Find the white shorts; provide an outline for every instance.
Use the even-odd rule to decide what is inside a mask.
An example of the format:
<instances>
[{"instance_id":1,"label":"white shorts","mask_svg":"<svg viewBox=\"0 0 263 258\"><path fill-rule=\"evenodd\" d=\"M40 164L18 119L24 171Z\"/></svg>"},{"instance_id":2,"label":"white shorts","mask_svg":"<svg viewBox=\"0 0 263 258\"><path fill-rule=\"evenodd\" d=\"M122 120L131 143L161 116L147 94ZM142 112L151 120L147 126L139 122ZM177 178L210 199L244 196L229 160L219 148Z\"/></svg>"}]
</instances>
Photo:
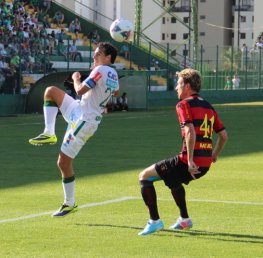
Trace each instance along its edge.
<instances>
[{"instance_id":1,"label":"white shorts","mask_svg":"<svg viewBox=\"0 0 263 258\"><path fill-rule=\"evenodd\" d=\"M96 121L85 121L80 119L82 115L81 110L79 103L79 100L74 100L73 98L66 94L61 105L60 110L64 118L68 123L68 125L61 148L61 151L66 155L74 159L86 142L95 132L97 130L98 124Z\"/></svg>"}]
</instances>

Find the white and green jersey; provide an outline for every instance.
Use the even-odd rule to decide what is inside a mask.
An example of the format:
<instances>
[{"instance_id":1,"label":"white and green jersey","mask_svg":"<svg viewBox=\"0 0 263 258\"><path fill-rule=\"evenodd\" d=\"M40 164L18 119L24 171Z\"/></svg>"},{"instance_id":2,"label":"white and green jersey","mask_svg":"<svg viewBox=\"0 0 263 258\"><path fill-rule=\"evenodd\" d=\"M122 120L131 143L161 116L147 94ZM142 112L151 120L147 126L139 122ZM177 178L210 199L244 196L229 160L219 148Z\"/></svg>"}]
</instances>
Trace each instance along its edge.
<instances>
[{"instance_id":1,"label":"white and green jersey","mask_svg":"<svg viewBox=\"0 0 263 258\"><path fill-rule=\"evenodd\" d=\"M114 68L107 66L102 66L102 65L94 68L90 74L83 82L90 90L82 96L80 103L81 108L82 112L82 120L86 120L95 119L99 121L101 119L101 115L104 111L104 109L108 101L110 100L111 96L114 92L119 90L119 85L117 72Z\"/></svg>"}]
</instances>

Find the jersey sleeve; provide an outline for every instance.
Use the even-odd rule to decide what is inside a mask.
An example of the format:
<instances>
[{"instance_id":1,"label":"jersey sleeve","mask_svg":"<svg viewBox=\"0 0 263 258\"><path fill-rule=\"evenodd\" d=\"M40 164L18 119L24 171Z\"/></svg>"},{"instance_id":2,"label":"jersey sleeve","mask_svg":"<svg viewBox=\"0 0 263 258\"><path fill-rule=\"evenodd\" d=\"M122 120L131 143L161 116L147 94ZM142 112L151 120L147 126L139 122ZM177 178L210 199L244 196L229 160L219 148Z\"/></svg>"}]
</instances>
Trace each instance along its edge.
<instances>
[{"instance_id":1,"label":"jersey sleeve","mask_svg":"<svg viewBox=\"0 0 263 258\"><path fill-rule=\"evenodd\" d=\"M214 131L217 133L225 129L225 127L221 120L219 118L216 112L215 113L215 120L214 127Z\"/></svg>"},{"instance_id":2,"label":"jersey sleeve","mask_svg":"<svg viewBox=\"0 0 263 258\"><path fill-rule=\"evenodd\" d=\"M193 123L193 119L191 114L191 110L189 105L188 103L184 101L180 101L176 106L176 112L177 112L180 125L183 126L188 123Z\"/></svg>"},{"instance_id":3,"label":"jersey sleeve","mask_svg":"<svg viewBox=\"0 0 263 258\"><path fill-rule=\"evenodd\" d=\"M83 81L86 86L91 89L95 87L96 87L96 86L98 82L102 77L102 73L100 72L98 68L95 68L85 80Z\"/></svg>"}]
</instances>

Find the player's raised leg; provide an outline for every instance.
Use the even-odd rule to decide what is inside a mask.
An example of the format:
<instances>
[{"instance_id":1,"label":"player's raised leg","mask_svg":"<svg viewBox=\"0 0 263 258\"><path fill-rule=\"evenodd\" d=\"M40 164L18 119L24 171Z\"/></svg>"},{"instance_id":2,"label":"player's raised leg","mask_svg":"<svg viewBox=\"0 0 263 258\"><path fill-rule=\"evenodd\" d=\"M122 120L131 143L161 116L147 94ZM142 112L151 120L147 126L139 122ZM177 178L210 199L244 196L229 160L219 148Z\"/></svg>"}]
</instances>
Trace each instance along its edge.
<instances>
[{"instance_id":1,"label":"player's raised leg","mask_svg":"<svg viewBox=\"0 0 263 258\"><path fill-rule=\"evenodd\" d=\"M29 143L33 145L54 144L57 142L57 138L55 134L55 129L56 117L58 112L58 108L61 106L63 99L65 95L65 92L58 88L53 86L46 88L44 95L44 102L43 109L45 125L45 129L44 129L43 133L42 133L36 137L29 140Z\"/></svg>"}]
</instances>

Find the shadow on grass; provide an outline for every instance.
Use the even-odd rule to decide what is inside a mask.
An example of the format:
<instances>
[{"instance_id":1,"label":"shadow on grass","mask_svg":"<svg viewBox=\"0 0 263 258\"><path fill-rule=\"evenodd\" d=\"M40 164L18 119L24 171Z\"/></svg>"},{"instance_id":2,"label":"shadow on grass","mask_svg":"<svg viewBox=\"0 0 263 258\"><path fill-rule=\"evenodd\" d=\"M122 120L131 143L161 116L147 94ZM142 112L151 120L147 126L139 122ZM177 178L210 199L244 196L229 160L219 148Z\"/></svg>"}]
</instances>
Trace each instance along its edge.
<instances>
[{"instance_id":1,"label":"shadow on grass","mask_svg":"<svg viewBox=\"0 0 263 258\"><path fill-rule=\"evenodd\" d=\"M195 230L172 230L164 229L160 231L151 235L151 236L158 237L166 237L164 236L173 237L193 237L191 236L208 239L209 238L215 239L219 241L232 242L248 243L257 244L263 244L263 236L259 236L244 234L225 233L221 232L214 232ZM118 228L125 229L138 230L138 233L139 232L144 229L140 227L128 226L121 225L103 224L90 224L92 223L85 224L81 224L77 223L74 225L78 226L97 227L106 228L104 227L113 228Z\"/></svg>"},{"instance_id":2,"label":"shadow on grass","mask_svg":"<svg viewBox=\"0 0 263 258\"><path fill-rule=\"evenodd\" d=\"M98 175L103 175L115 173L121 171L140 170L162 159L170 157L180 152L181 144L180 128L178 122L177 116L173 110L158 111L115 113L106 115L97 132L88 142L81 151L74 162L74 166L77 178ZM1 138L0 175L0 189L14 187L36 183L60 180L60 174L56 164L61 142L66 128L66 125L61 116L58 118L56 130L59 141L56 146L50 146L36 147L28 144L28 139L35 136L43 130L43 115L20 116L15 118L4 118L0 122L0 129L5 135ZM225 125L229 134L229 141L226 147L222 153L221 157L229 157L262 152L262 140L260 140L263 123L263 117L254 115L263 111L263 105L247 106L235 106L221 106L218 108L219 114ZM251 125L258 125L253 127L253 133L251 133Z\"/></svg>"}]
</instances>

